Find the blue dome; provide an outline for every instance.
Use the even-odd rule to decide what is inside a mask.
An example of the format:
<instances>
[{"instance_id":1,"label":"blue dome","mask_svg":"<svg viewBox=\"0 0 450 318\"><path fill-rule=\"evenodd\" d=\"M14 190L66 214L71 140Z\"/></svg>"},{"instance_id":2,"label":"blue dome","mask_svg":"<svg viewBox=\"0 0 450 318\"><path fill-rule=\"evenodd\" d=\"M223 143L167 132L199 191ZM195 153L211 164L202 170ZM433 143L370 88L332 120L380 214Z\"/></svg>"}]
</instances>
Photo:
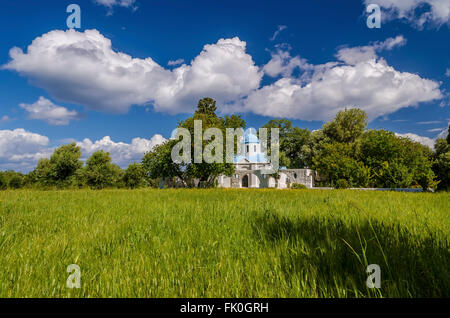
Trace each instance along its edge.
<instances>
[{"instance_id":1,"label":"blue dome","mask_svg":"<svg viewBox=\"0 0 450 318\"><path fill-rule=\"evenodd\" d=\"M256 135L255 135L251 133L249 135L248 133L245 137L244 143L246 144L251 143L258 143L259 145L259 140Z\"/></svg>"}]
</instances>

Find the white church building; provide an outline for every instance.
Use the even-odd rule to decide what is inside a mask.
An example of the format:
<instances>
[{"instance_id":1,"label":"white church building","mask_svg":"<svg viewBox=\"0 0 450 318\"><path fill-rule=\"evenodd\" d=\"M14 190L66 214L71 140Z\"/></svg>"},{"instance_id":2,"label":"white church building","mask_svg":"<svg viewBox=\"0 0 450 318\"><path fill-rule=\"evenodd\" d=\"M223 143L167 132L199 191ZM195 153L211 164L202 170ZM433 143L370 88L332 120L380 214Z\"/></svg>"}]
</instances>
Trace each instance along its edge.
<instances>
[{"instance_id":1,"label":"white church building","mask_svg":"<svg viewBox=\"0 0 450 318\"><path fill-rule=\"evenodd\" d=\"M241 155L234 156L235 173L230 177L221 175L218 179L218 186L225 188L288 188L295 183L302 184L309 188L314 187L314 171L310 169L291 169L281 168L278 172L278 180L272 175L264 174L267 170L271 168L271 164L265 153L261 151L261 145L257 136L250 131L245 134L241 141Z\"/></svg>"}]
</instances>

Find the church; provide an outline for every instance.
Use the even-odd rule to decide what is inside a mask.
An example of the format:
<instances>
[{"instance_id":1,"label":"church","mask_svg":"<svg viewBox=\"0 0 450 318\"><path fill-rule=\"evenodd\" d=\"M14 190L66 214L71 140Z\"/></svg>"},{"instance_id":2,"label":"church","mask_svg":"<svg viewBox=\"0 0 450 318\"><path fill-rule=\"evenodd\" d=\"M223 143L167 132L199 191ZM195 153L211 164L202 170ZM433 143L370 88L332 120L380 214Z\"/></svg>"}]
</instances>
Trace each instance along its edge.
<instances>
[{"instance_id":1,"label":"church","mask_svg":"<svg viewBox=\"0 0 450 318\"><path fill-rule=\"evenodd\" d=\"M310 169L291 169L281 168L278 172L278 180L272 175L266 175L263 172L271 168L271 164L265 153L261 151L261 145L259 139L252 131L245 133L241 141L241 155L234 156L234 161L235 173L230 177L221 175L218 179L218 186L224 188L278 188L282 189L289 188L295 183L304 185L309 188L314 187L314 171Z\"/></svg>"}]
</instances>

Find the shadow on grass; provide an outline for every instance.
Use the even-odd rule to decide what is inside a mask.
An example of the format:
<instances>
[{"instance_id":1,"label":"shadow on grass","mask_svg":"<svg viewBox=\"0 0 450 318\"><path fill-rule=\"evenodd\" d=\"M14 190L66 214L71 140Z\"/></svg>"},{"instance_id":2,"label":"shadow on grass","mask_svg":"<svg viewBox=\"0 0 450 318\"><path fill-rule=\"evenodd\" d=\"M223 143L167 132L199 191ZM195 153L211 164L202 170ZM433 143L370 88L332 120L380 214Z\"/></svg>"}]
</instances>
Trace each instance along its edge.
<instances>
[{"instance_id":1,"label":"shadow on grass","mask_svg":"<svg viewBox=\"0 0 450 318\"><path fill-rule=\"evenodd\" d=\"M376 221L354 224L347 224L338 219L311 218L307 219L281 217L271 212L267 212L262 216L257 217L253 227L258 238L266 248L277 248L280 252L281 269L288 280L296 277L307 282L305 286L315 289L315 293L322 297L358 297L373 296L394 297L450 297L450 255L448 243L431 232L424 238L417 237L400 225L385 224ZM366 269L369 264L378 264L381 268L381 290L371 290L366 287L367 274Z\"/></svg>"}]
</instances>

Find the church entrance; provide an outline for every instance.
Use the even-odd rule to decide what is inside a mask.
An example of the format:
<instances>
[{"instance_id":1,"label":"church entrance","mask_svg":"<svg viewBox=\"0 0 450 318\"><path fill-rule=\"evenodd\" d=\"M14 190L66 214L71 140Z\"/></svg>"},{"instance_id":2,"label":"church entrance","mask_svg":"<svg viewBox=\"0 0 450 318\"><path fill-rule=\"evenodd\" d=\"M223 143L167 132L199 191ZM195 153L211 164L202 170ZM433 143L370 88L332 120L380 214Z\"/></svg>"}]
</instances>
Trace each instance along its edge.
<instances>
[{"instance_id":1,"label":"church entrance","mask_svg":"<svg viewBox=\"0 0 450 318\"><path fill-rule=\"evenodd\" d=\"M242 187L244 188L248 188L249 186L249 176L247 175L245 175L242 180Z\"/></svg>"}]
</instances>

